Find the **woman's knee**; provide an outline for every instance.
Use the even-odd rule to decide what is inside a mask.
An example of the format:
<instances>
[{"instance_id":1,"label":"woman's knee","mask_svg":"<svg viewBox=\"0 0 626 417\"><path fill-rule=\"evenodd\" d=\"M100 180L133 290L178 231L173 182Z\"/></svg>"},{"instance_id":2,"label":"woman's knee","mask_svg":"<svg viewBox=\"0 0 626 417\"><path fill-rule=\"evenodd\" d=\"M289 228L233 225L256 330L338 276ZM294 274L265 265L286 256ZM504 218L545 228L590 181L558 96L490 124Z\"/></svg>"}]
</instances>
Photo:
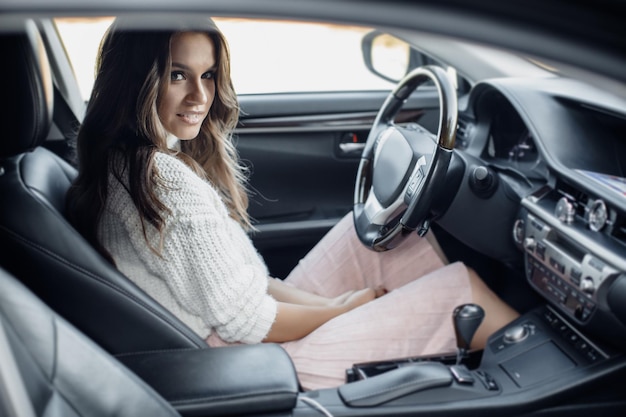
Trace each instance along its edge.
<instances>
[{"instance_id":1,"label":"woman's knee","mask_svg":"<svg viewBox=\"0 0 626 417\"><path fill-rule=\"evenodd\" d=\"M485 319L476 334L475 339L471 346L474 348L483 348L489 336L519 316L519 314L494 293L473 269L468 267L468 274L472 295L473 302L482 307L485 312Z\"/></svg>"}]
</instances>

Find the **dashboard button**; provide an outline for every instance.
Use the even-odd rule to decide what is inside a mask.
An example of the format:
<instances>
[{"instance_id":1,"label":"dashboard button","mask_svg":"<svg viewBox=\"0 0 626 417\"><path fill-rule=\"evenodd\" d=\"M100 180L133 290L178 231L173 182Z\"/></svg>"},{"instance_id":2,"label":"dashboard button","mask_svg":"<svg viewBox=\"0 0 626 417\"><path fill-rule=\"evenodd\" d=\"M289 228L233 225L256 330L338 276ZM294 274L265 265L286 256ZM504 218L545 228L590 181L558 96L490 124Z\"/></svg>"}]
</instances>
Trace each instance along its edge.
<instances>
[{"instance_id":1,"label":"dashboard button","mask_svg":"<svg viewBox=\"0 0 626 417\"><path fill-rule=\"evenodd\" d=\"M545 252L546 248L544 244L540 243L537 243L535 252L537 256L543 260L545 259Z\"/></svg>"},{"instance_id":2,"label":"dashboard button","mask_svg":"<svg viewBox=\"0 0 626 417\"><path fill-rule=\"evenodd\" d=\"M565 266L553 258L551 257L550 256L549 261L550 265L555 269L562 274L566 273L565 272Z\"/></svg>"},{"instance_id":3,"label":"dashboard button","mask_svg":"<svg viewBox=\"0 0 626 417\"><path fill-rule=\"evenodd\" d=\"M574 315L577 319L582 320L583 320L583 314L584 308L582 305L578 304L575 308L574 313Z\"/></svg>"}]
</instances>

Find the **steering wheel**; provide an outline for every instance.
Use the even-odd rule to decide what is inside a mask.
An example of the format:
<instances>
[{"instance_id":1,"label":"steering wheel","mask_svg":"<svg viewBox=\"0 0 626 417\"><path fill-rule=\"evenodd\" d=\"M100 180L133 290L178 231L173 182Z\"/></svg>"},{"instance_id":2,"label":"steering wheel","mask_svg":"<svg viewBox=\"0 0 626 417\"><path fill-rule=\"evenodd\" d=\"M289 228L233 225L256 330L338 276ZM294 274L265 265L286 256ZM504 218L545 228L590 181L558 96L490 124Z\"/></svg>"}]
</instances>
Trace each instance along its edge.
<instances>
[{"instance_id":1,"label":"steering wheel","mask_svg":"<svg viewBox=\"0 0 626 417\"><path fill-rule=\"evenodd\" d=\"M407 236L416 231L422 236L427 232L430 224L432 203L443 186L455 143L458 112L456 92L446 72L439 66L424 66L414 70L404 77L386 99L376 117L363 150L356 181L353 212L355 229L360 240L365 246L375 251L386 251L399 245ZM426 81L432 81L438 93L440 112L438 132L436 136L416 123L401 126L394 123L394 119L410 95Z\"/></svg>"}]
</instances>

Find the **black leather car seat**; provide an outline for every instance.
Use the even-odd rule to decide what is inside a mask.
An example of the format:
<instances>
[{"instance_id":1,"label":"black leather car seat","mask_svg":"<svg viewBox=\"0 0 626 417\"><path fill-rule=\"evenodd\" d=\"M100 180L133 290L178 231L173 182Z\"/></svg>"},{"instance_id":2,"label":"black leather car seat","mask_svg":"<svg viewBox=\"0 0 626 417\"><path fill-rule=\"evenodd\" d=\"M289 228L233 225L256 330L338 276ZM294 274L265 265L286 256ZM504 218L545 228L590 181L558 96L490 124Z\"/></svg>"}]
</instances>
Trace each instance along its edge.
<instances>
[{"instance_id":1,"label":"black leather car seat","mask_svg":"<svg viewBox=\"0 0 626 417\"><path fill-rule=\"evenodd\" d=\"M208 347L201 338L124 276L95 251L64 218L65 195L76 174L75 169L55 154L41 146L51 127L53 87L51 71L37 27L32 21L17 22L17 33L0 33L0 55L4 61L0 68L0 93L5 106L0 115L0 261L0 265L19 279L54 310L109 352L115 354L158 349Z\"/></svg>"},{"instance_id":2,"label":"black leather car seat","mask_svg":"<svg viewBox=\"0 0 626 417\"><path fill-rule=\"evenodd\" d=\"M152 416L175 416L179 415L169 404L135 375L47 307L19 282L0 268L0 395L0 415L61 417L80 416Z\"/></svg>"}]
</instances>

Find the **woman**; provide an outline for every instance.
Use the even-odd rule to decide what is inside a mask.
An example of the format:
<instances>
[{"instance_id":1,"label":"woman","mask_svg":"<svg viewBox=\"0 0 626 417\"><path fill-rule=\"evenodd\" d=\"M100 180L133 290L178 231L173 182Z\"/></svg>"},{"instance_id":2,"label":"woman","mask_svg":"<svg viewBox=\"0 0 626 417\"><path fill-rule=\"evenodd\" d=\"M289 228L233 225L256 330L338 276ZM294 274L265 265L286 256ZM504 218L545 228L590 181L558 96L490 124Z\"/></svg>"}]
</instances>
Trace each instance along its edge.
<instances>
[{"instance_id":1,"label":"woman","mask_svg":"<svg viewBox=\"0 0 626 417\"><path fill-rule=\"evenodd\" d=\"M293 359L303 387L309 389L340 385L345 379L345 369L358 362L454 350L454 337L450 316L455 306L472 301L482 305L488 316L476 335L473 347L482 348L489 334L516 317L516 313L499 300L472 271L457 263L449 265L429 239L414 238L393 251L376 255L360 245L352 227L351 216L347 216L304 258L285 281L269 277L267 269L245 232L252 227L246 209L245 170L240 165L230 136L238 120L238 105L230 78L227 42L208 19L172 30L125 30L122 21L115 21L102 41L97 67L97 76L87 112L78 136L79 175L68 197L71 220L82 234L122 272L214 346L236 343L280 342Z\"/></svg>"}]
</instances>

